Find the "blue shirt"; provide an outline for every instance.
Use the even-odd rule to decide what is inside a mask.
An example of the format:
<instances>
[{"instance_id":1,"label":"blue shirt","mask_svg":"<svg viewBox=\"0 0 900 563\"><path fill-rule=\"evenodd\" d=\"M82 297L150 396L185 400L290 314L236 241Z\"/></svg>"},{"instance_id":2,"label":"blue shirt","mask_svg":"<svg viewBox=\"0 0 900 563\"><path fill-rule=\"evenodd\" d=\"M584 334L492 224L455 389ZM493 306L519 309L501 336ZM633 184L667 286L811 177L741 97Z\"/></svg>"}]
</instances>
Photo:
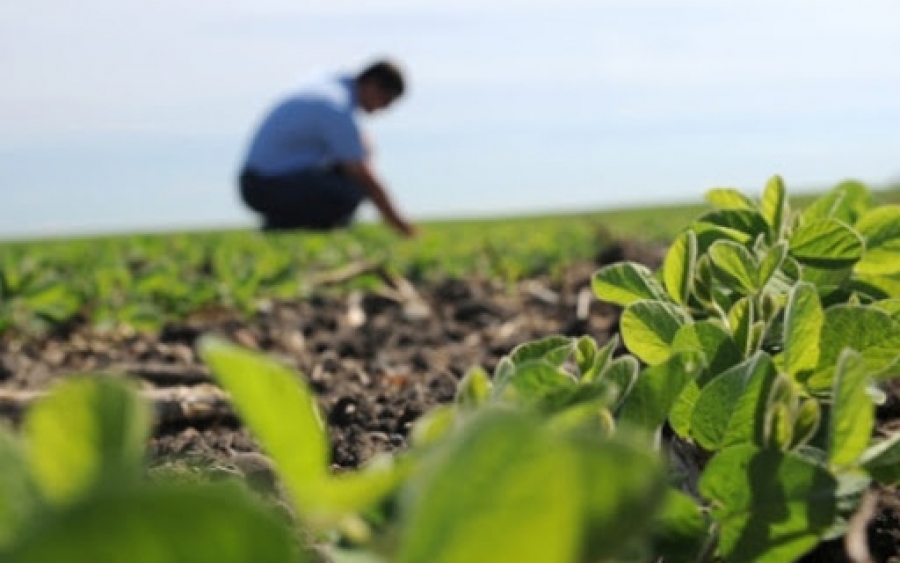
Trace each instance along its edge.
<instances>
[{"instance_id":1,"label":"blue shirt","mask_svg":"<svg viewBox=\"0 0 900 563\"><path fill-rule=\"evenodd\" d=\"M263 175L276 176L342 162L363 160L366 155L365 145L355 115L357 103L354 78L344 76L325 80L312 84L278 104L262 122L251 143L245 162L245 168Z\"/></svg>"}]
</instances>

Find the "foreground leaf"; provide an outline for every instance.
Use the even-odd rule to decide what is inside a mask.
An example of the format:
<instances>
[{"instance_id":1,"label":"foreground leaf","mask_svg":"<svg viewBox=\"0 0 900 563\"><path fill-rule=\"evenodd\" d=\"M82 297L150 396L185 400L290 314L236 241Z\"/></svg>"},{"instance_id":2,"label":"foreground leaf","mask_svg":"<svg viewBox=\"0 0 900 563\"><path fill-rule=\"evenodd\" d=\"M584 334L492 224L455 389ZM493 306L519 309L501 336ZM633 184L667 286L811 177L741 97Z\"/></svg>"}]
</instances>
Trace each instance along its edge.
<instances>
[{"instance_id":1,"label":"foreground leaf","mask_svg":"<svg viewBox=\"0 0 900 563\"><path fill-rule=\"evenodd\" d=\"M137 488L115 489L87 498L61 513L37 522L4 560L13 563L44 563L62 561L69 563L178 563L244 563L250 561L265 563L298 563L308 560L295 548L295 539L284 524L266 510L234 488L212 488L197 486L146 485Z\"/></svg>"},{"instance_id":2,"label":"foreground leaf","mask_svg":"<svg viewBox=\"0 0 900 563\"><path fill-rule=\"evenodd\" d=\"M434 450L411 482L403 497L404 529L398 561L402 563L482 561L508 561L544 563L550 561L574 561L579 549L582 493L576 456L565 444L542 435L538 423L530 418L511 411L492 410L485 412L451 440Z\"/></svg>"},{"instance_id":3,"label":"foreground leaf","mask_svg":"<svg viewBox=\"0 0 900 563\"><path fill-rule=\"evenodd\" d=\"M243 421L260 442L273 461L294 496L300 511L307 509L307 504L316 502L318 483L326 476L329 459L328 446L325 431L312 394L292 370L273 360L217 339L207 338L200 343L201 354L216 378L228 392Z\"/></svg>"},{"instance_id":4,"label":"foreground leaf","mask_svg":"<svg viewBox=\"0 0 900 563\"><path fill-rule=\"evenodd\" d=\"M151 418L149 407L130 386L121 381L105 378L81 377L64 382L35 404L27 414L23 429L31 471L42 493L49 499L58 503L70 502L93 487L113 481L134 480L139 477L150 432Z\"/></svg>"},{"instance_id":5,"label":"foreground leaf","mask_svg":"<svg viewBox=\"0 0 900 563\"><path fill-rule=\"evenodd\" d=\"M729 562L779 563L796 560L819 542L820 537L833 523L835 516L837 482L826 470L806 459L789 452L774 450L761 450L747 444L725 449L713 458L707 466L700 480L700 493L714 503L712 514L721 527L719 554Z\"/></svg>"}]
</instances>

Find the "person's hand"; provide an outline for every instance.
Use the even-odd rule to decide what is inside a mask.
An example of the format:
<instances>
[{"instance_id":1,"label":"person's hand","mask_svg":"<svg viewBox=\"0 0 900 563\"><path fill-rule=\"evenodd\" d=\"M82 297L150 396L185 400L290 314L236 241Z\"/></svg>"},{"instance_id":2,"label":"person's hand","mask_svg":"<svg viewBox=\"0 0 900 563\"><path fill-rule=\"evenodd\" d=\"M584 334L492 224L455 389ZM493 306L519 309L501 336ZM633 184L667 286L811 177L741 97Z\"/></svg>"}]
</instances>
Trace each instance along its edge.
<instances>
[{"instance_id":1,"label":"person's hand","mask_svg":"<svg viewBox=\"0 0 900 563\"><path fill-rule=\"evenodd\" d=\"M415 238L418 234L418 228L414 225L405 221L400 220L395 226L398 232L403 236L407 238Z\"/></svg>"}]
</instances>

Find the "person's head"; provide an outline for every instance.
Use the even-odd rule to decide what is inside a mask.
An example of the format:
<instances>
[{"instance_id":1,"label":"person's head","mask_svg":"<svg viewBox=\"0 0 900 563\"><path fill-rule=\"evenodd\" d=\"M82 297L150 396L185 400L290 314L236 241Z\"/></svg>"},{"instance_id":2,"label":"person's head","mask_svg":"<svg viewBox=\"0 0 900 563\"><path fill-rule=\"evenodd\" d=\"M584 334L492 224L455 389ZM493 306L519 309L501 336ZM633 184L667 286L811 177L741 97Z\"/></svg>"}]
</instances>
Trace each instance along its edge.
<instances>
[{"instance_id":1,"label":"person's head","mask_svg":"<svg viewBox=\"0 0 900 563\"><path fill-rule=\"evenodd\" d=\"M405 85L403 76L397 65L387 60L380 60L369 65L356 76L356 83L358 102L359 106L367 113L374 113L389 106L404 93Z\"/></svg>"}]
</instances>

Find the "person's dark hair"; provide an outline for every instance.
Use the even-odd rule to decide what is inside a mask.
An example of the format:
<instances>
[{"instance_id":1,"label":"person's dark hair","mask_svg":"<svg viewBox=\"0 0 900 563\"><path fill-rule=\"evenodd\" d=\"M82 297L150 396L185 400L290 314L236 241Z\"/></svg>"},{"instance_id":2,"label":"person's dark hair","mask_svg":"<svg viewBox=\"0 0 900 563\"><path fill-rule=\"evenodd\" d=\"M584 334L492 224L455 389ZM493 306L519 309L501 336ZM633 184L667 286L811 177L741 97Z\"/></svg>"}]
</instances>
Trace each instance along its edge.
<instances>
[{"instance_id":1,"label":"person's dark hair","mask_svg":"<svg viewBox=\"0 0 900 563\"><path fill-rule=\"evenodd\" d=\"M405 89L405 85L403 76L398 66L393 62L386 60L380 60L371 64L359 73L356 78L358 82L371 81L377 84L380 88L390 93L395 97L400 97L403 93Z\"/></svg>"}]
</instances>

